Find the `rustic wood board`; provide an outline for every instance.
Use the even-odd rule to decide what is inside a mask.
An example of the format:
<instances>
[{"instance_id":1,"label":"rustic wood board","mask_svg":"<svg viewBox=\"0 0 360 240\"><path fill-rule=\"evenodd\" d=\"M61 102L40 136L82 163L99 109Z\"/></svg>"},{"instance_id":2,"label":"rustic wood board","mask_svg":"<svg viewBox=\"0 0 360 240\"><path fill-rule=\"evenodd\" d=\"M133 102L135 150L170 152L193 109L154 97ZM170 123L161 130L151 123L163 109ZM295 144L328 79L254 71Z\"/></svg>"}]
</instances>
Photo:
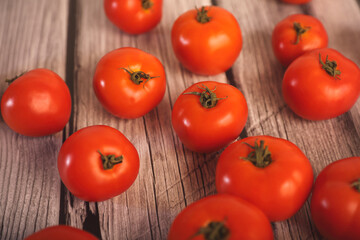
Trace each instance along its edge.
<instances>
[{"instance_id":1,"label":"rustic wood board","mask_svg":"<svg viewBox=\"0 0 360 240\"><path fill-rule=\"evenodd\" d=\"M120 31L107 20L102 7L102 1L94 0L53 1L37 0L32 2L17 0L0 0L0 79L9 78L25 70L41 67L52 69L65 79L72 93L73 107L72 117L64 131L51 136L40 138L28 138L12 132L1 119L0 124L0 239L20 239L44 227L59 224L65 224L84 229L103 239L166 239L171 222L183 208L202 197L216 193L214 181L216 163L220 152L211 154L196 154L184 148L171 127L171 109L178 95L187 87L198 81L211 80L233 84L245 94L249 108L249 118L241 137L266 134L287 139L299 146L311 161L316 176L324 166L335 160L355 155L360 156L360 101L347 113L335 119L315 122L300 119L287 108L281 96L281 82L285 69L276 61L271 48L271 34L275 24L288 15L294 13L305 13L320 18L329 34L329 47L337 49L360 65L360 44L360 34L358 26L360 19L360 9L357 1L315 0L308 4L300 6L282 3L278 0L190 0L176 1L164 0L162 22L151 32L137 36L128 35ZM141 164L139 176L131 188L123 194L110 200L98 203L84 202L71 195L61 183L56 167L56 157L62 142L74 132L84 127L98 124L104 124L117 128L126 135L139 151ZM158 107L143 117L133 120L118 119L105 111L97 100L92 88L92 79L97 61L105 54L114 49L126 46L136 47L155 55L164 64L167 76L167 90L164 98ZM235 15L241 27L244 40L243 50L233 67L226 73L211 77L197 76L184 69L175 58L171 45L170 33L173 22L182 13L197 6L214 4L224 7ZM310 219L309 201L295 216L286 221L273 223L275 239L321 239ZM6 88L6 83L0 82L0 97Z\"/></svg>"}]
</instances>

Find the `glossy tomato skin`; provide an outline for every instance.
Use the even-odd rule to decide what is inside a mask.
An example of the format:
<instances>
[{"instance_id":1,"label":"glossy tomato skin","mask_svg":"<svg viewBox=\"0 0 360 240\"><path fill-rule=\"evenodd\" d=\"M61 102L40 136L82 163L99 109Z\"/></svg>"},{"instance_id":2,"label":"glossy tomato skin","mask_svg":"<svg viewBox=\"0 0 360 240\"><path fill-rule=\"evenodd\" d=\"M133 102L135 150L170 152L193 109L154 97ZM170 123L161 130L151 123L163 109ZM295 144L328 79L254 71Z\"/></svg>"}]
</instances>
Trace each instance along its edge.
<instances>
[{"instance_id":1,"label":"glossy tomato skin","mask_svg":"<svg viewBox=\"0 0 360 240\"><path fill-rule=\"evenodd\" d=\"M158 105L164 96L166 88L166 80L164 67L158 59L152 55L136 48L125 47L114 50L103 56L97 65L93 81L93 88L98 99L105 109L114 115L121 118L131 119L141 117L150 111ZM146 83L146 79L141 84L136 84L131 80L130 75L126 70L130 71L141 71L155 78L149 79Z\"/></svg>"},{"instance_id":2,"label":"glossy tomato skin","mask_svg":"<svg viewBox=\"0 0 360 240\"><path fill-rule=\"evenodd\" d=\"M205 227L211 222L223 222L230 233L230 237L226 240L269 240L273 239L273 232L269 221L265 215L256 207L252 204L240 198L224 194L216 195L205 197L190 205L180 212L173 222L168 235L168 240L185 240L189 239L198 240L206 239L201 235L195 236L198 232L200 228Z\"/></svg>"},{"instance_id":3,"label":"glossy tomato skin","mask_svg":"<svg viewBox=\"0 0 360 240\"><path fill-rule=\"evenodd\" d=\"M107 18L122 31L132 34L139 34L147 32L151 30L157 26L161 19L162 15L162 0L149 0L151 7L146 9L143 6L141 0L104 0L104 7Z\"/></svg>"},{"instance_id":4,"label":"glossy tomato skin","mask_svg":"<svg viewBox=\"0 0 360 240\"><path fill-rule=\"evenodd\" d=\"M196 83L188 88L177 98L172 111L172 124L175 131L183 144L192 151L205 153L219 150L224 147L239 136L246 123L248 112L247 104L244 96L238 89L228 84L210 81ZM218 101L215 107L211 108L205 108L201 105L199 96L191 94L188 95L183 93L196 92L201 92L204 86L208 87L211 91L216 88L214 92L218 98L225 98Z\"/></svg>"},{"instance_id":5,"label":"glossy tomato skin","mask_svg":"<svg viewBox=\"0 0 360 240\"><path fill-rule=\"evenodd\" d=\"M280 0L286 3L297 4L304 4L309 2L312 0Z\"/></svg>"},{"instance_id":6,"label":"glossy tomato skin","mask_svg":"<svg viewBox=\"0 0 360 240\"><path fill-rule=\"evenodd\" d=\"M328 36L326 31L322 24L319 20L314 17L308 15L300 14L295 14L287 17L278 23L275 27L272 34L272 44L273 50L275 55L282 65L287 66L298 57L307 52L316 49L323 48L327 47L328 43ZM302 28L307 28L306 32L300 35L297 45L296 43L297 36L296 31L294 27L294 23L299 23Z\"/></svg>"},{"instance_id":7,"label":"glossy tomato skin","mask_svg":"<svg viewBox=\"0 0 360 240\"><path fill-rule=\"evenodd\" d=\"M206 23L201 23L196 20L197 12L196 8L183 14L177 19L173 25L171 33L172 46L176 56L183 66L194 73L204 75L215 75L226 71L231 67L239 55L242 47L242 37L240 28L238 22L232 14L223 8L212 6L207 8L210 21Z\"/></svg>"},{"instance_id":8,"label":"glossy tomato skin","mask_svg":"<svg viewBox=\"0 0 360 240\"><path fill-rule=\"evenodd\" d=\"M62 225L58 225L56 226L48 227L37 232L24 239L27 240L77 240L97 240L97 238L91 234L82 230L73 227Z\"/></svg>"},{"instance_id":9,"label":"glossy tomato skin","mask_svg":"<svg viewBox=\"0 0 360 240\"><path fill-rule=\"evenodd\" d=\"M333 162L322 170L316 180L313 191L311 201L311 212L312 218L318 230L326 239L349 240L353 240L360 239L360 192L357 191L351 186L353 182L360 180L360 157L352 157Z\"/></svg>"},{"instance_id":10,"label":"glossy tomato skin","mask_svg":"<svg viewBox=\"0 0 360 240\"><path fill-rule=\"evenodd\" d=\"M2 116L6 124L14 131L23 135L35 137L49 135L57 132L63 129L69 120L71 112L71 98L69 90L66 84L57 74L50 70L46 69L34 69L24 74L11 83L3 94L1 101L1 110Z\"/></svg>"},{"instance_id":11,"label":"glossy tomato skin","mask_svg":"<svg viewBox=\"0 0 360 240\"><path fill-rule=\"evenodd\" d=\"M60 176L64 184L72 194L81 199L87 201L103 201L119 195L130 187L136 179L139 169L139 157L136 149L126 137L120 132L112 127L101 125L96 125L81 129L73 134L65 141L60 150L58 157L58 168ZM114 154L116 156L123 156L122 163L117 164L111 169L104 170L99 151L104 155Z\"/></svg>"},{"instance_id":12,"label":"glossy tomato skin","mask_svg":"<svg viewBox=\"0 0 360 240\"><path fill-rule=\"evenodd\" d=\"M284 99L291 110L301 117L310 120L323 120L336 117L348 111L354 105L360 94L360 69L355 63L345 57L340 53L332 49L327 48L323 49L317 49L303 55L294 61L287 69L284 76L282 86L282 91ZM319 53L324 63L327 55L330 61L336 61L337 65L337 69L342 73L335 78L327 73L319 62Z\"/></svg>"},{"instance_id":13,"label":"glossy tomato skin","mask_svg":"<svg viewBox=\"0 0 360 240\"><path fill-rule=\"evenodd\" d=\"M313 179L313 172L310 162L297 146L286 140L269 136L256 136L243 139L233 143L226 148L220 156L216 169L216 188L219 193L225 193L234 195L242 198L252 203L263 211L268 217L270 221L279 221L287 219L294 215L302 206L305 202L311 190ZM272 161L269 165L263 168L257 167L248 160L242 159L247 157L252 150L246 143L254 146L255 141L259 143L262 139L271 153Z\"/></svg>"}]
</instances>

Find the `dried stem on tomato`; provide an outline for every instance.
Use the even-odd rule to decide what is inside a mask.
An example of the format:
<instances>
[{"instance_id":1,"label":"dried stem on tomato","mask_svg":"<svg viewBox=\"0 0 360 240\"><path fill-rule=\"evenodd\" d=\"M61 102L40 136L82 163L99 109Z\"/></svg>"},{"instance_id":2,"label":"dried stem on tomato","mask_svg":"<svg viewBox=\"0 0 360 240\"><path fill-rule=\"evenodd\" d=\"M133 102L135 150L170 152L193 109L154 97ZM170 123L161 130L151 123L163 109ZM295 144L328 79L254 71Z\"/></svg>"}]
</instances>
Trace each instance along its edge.
<instances>
[{"instance_id":1,"label":"dried stem on tomato","mask_svg":"<svg viewBox=\"0 0 360 240\"><path fill-rule=\"evenodd\" d=\"M197 14L196 19L198 22L203 24L209 22L211 19L212 18L207 15L208 14L208 10L205 9L205 7L202 7L201 10L197 9Z\"/></svg>"},{"instance_id":2,"label":"dried stem on tomato","mask_svg":"<svg viewBox=\"0 0 360 240\"><path fill-rule=\"evenodd\" d=\"M97 152L100 154L104 170L108 170L113 168L115 165L123 162L123 156L121 155L117 157L114 154L104 155L98 150Z\"/></svg>"},{"instance_id":3,"label":"dried stem on tomato","mask_svg":"<svg viewBox=\"0 0 360 240\"><path fill-rule=\"evenodd\" d=\"M155 76L153 77L148 74L147 74L142 71L132 71L129 67L129 70L125 68L119 68L125 70L130 76L131 81L138 85L144 82L144 87L149 80L154 78L158 78L160 76ZM145 83L144 81L145 79Z\"/></svg>"},{"instance_id":4,"label":"dried stem on tomato","mask_svg":"<svg viewBox=\"0 0 360 240\"><path fill-rule=\"evenodd\" d=\"M299 22L294 22L293 25L293 27L296 32L296 39L294 44L297 45L300 41L302 34L303 34L308 31L311 27L302 27Z\"/></svg>"},{"instance_id":5,"label":"dried stem on tomato","mask_svg":"<svg viewBox=\"0 0 360 240\"><path fill-rule=\"evenodd\" d=\"M13 82L18 78L25 74L27 72L25 72L21 73L21 74L14 77L10 79L6 79L5 82L7 82L9 85Z\"/></svg>"},{"instance_id":6,"label":"dried stem on tomato","mask_svg":"<svg viewBox=\"0 0 360 240\"><path fill-rule=\"evenodd\" d=\"M328 54L326 57L325 63L323 62L321 58L321 54L319 52L319 61L322 66L322 70L323 68L328 74L336 79L341 79L337 76L341 74L341 71L337 69L337 65L336 61L329 61L328 58Z\"/></svg>"},{"instance_id":7,"label":"dried stem on tomato","mask_svg":"<svg viewBox=\"0 0 360 240\"><path fill-rule=\"evenodd\" d=\"M142 6L142 8L146 10L152 7L153 6L153 2L149 0L141 0Z\"/></svg>"},{"instance_id":8,"label":"dried stem on tomato","mask_svg":"<svg viewBox=\"0 0 360 240\"><path fill-rule=\"evenodd\" d=\"M202 89L204 91L202 92L187 92L183 94L186 95L196 95L200 96L200 102L202 106L206 108L210 108L215 107L219 99L220 100L225 99L228 97L222 98L217 98L217 97L214 91L216 90L216 86L213 90L211 90L206 86L202 84L203 88L198 86L198 88Z\"/></svg>"},{"instance_id":9,"label":"dried stem on tomato","mask_svg":"<svg viewBox=\"0 0 360 240\"><path fill-rule=\"evenodd\" d=\"M224 222L213 221L209 223L204 227L201 227L197 233L193 236L191 237L193 238L197 236L202 235L205 240L225 240L229 239L230 234L230 230L226 227Z\"/></svg>"},{"instance_id":10,"label":"dried stem on tomato","mask_svg":"<svg viewBox=\"0 0 360 240\"><path fill-rule=\"evenodd\" d=\"M254 164L255 166L260 168L264 168L269 165L272 161L271 157L271 153L268 149L268 146L265 146L264 140L260 140L260 146L255 140L254 146L252 146L249 144L247 143L243 143L245 144L254 150L255 151L250 152L247 157L239 157L242 159L247 160Z\"/></svg>"},{"instance_id":11,"label":"dried stem on tomato","mask_svg":"<svg viewBox=\"0 0 360 240\"><path fill-rule=\"evenodd\" d=\"M358 180L352 183L351 185L354 189L360 193L360 179L358 179Z\"/></svg>"}]
</instances>

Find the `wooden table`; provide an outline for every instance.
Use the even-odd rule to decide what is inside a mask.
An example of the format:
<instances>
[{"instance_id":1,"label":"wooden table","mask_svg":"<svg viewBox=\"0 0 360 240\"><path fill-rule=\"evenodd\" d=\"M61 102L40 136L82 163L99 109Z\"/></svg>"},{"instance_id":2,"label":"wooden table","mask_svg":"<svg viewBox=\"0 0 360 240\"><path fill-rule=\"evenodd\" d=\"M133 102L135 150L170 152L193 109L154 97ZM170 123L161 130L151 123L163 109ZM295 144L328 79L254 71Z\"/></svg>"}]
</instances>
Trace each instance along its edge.
<instances>
[{"instance_id":1,"label":"wooden table","mask_svg":"<svg viewBox=\"0 0 360 240\"><path fill-rule=\"evenodd\" d=\"M162 21L152 32L137 36L131 36L120 31L106 19L101 0L0 0L0 97L8 86L3 80L30 69L41 67L52 69L65 79L72 93L73 107L72 116L64 131L50 136L37 138L24 137L11 131L1 118L0 125L0 239L21 239L40 229L53 225L65 224L84 229L103 239L166 239L171 222L182 209L196 200L216 192L214 181L215 166L220 152L206 155L192 152L184 148L172 129L170 117L172 107L177 97L185 88L198 81L211 80L230 83L240 89L246 97L249 108L249 118L241 137L266 134L287 139L296 144L310 159L315 175L328 164L338 159L353 156L360 156L360 101L348 112L334 119L323 121L306 121L294 115L285 104L281 94L281 81L285 70L274 57L271 46L271 34L275 24L288 15L295 13L305 13L319 18L327 30L329 37L329 47L336 49L360 65L360 2L355 0L315 0L303 6L285 4L277 0L164 0ZM104 124L117 128L126 135L138 150L141 161L140 173L132 187L125 193L108 201L92 203L82 201L71 195L61 182L56 165L57 155L62 144L67 137L81 128L97 124ZM167 90L164 98L158 107L143 117L133 120L119 119L106 112L95 97L92 87L92 79L97 61L109 51L124 46L133 46L151 53L159 58L165 66L167 77ZM235 15L241 27L244 40L243 49L233 68L223 74L211 77L197 76L184 69L176 59L171 47L170 34L172 23L182 13L197 6L212 4L224 7ZM272 223L275 239L321 239L311 220L308 201L296 215L286 221Z\"/></svg>"}]
</instances>

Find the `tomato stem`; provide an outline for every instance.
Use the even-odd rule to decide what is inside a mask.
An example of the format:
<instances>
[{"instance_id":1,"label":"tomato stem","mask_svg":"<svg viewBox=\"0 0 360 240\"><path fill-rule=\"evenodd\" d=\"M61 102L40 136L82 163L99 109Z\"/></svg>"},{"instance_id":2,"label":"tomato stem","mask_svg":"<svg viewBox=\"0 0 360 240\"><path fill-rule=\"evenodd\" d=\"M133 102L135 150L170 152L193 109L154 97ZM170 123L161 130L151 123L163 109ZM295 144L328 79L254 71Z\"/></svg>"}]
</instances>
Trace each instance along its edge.
<instances>
[{"instance_id":1,"label":"tomato stem","mask_svg":"<svg viewBox=\"0 0 360 240\"><path fill-rule=\"evenodd\" d=\"M200 96L200 102L202 106L206 108L210 108L215 107L219 99L220 100L225 99L228 97L222 98L217 98L216 94L213 92L216 90L216 86L213 90L211 90L206 86L203 84L201 85L204 87L200 87L198 86L199 89L204 90L200 93L201 92L187 92L183 94L186 95L195 95Z\"/></svg>"},{"instance_id":2,"label":"tomato stem","mask_svg":"<svg viewBox=\"0 0 360 240\"><path fill-rule=\"evenodd\" d=\"M252 163L257 167L262 168L264 168L269 165L272 161L271 157L271 153L268 149L268 148L269 147L264 145L264 140L260 140L260 146L255 140L254 146L249 145L251 144L245 143L244 144L255 150L251 152L250 152L246 158L242 157L240 157L241 159L248 160Z\"/></svg>"},{"instance_id":3,"label":"tomato stem","mask_svg":"<svg viewBox=\"0 0 360 240\"><path fill-rule=\"evenodd\" d=\"M322 66L322 70L323 68L328 74L336 79L341 79L336 75L340 75L341 73L341 71L337 69L337 65L336 61L329 61L328 58L328 54L326 57L325 63L323 62L321 58L321 54L319 52L319 61Z\"/></svg>"},{"instance_id":4,"label":"tomato stem","mask_svg":"<svg viewBox=\"0 0 360 240\"><path fill-rule=\"evenodd\" d=\"M153 6L153 2L149 0L141 0L142 6L142 8L146 10L152 7Z\"/></svg>"},{"instance_id":5,"label":"tomato stem","mask_svg":"<svg viewBox=\"0 0 360 240\"><path fill-rule=\"evenodd\" d=\"M204 6L200 10L196 8L197 12L196 20L200 23L204 24L205 23L209 22L211 19L212 18L207 15L208 11L209 10L206 10Z\"/></svg>"},{"instance_id":6,"label":"tomato stem","mask_svg":"<svg viewBox=\"0 0 360 240\"><path fill-rule=\"evenodd\" d=\"M296 39L294 44L296 45L300 42L301 38L301 35L308 31L311 27L301 27L300 23L296 22L294 22L293 25L293 27L296 32Z\"/></svg>"},{"instance_id":7,"label":"tomato stem","mask_svg":"<svg viewBox=\"0 0 360 240\"><path fill-rule=\"evenodd\" d=\"M197 236L202 235L203 235L204 239L207 240L225 240L229 239L230 234L230 230L226 227L224 222L221 222L213 221L209 223L205 227L201 227L197 233L190 238L193 238Z\"/></svg>"},{"instance_id":8,"label":"tomato stem","mask_svg":"<svg viewBox=\"0 0 360 240\"><path fill-rule=\"evenodd\" d=\"M121 155L117 157L114 154L104 155L98 150L97 152L100 154L104 170L108 170L113 168L116 164L122 163L123 159L123 156Z\"/></svg>"},{"instance_id":9,"label":"tomato stem","mask_svg":"<svg viewBox=\"0 0 360 240\"><path fill-rule=\"evenodd\" d=\"M360 177L359 179L352 183L351 185L356 191L360 193Z\"/></svg>"},{"instance_id":10,"label":"tomato stem","mask_svg":"<svg viewBox=\"0 0 360 240\"><path fill-rule=\"evenodd\" d=\"M147 74L142 71L132 71L129 66L129 70L125 68L119 68L125 70L130 76L131 81L138 85L144 82L144 87L149 80L154 78L158 78L160 76L155 76L153 77L148 74ZM145 79L145 83L144 81Z\"/></svg>"},{"instance_id":11,"label":"tomato stem","mask_svg":"<svg viewBox=\"0 0 360 240\"><path fill-rule=\"evenodd\" d=\"M6 79L5 82L7 82L9 86L12 82L13 82L18 78L25 74L27 72L24 72L10 79Z\"/></svg>"}]
</instances>

